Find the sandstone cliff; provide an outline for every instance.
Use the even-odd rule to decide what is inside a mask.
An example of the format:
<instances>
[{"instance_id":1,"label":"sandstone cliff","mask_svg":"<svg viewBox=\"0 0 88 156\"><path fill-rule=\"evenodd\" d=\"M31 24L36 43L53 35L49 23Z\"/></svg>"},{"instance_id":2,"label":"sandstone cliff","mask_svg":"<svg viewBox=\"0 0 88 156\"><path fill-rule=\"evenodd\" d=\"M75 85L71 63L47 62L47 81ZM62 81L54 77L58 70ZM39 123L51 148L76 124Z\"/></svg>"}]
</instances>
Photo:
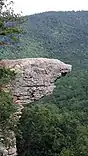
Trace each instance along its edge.
<instances>
[{"instance_id":1,"label":"sandstone cliff","mask_svg":"<svg viewBox=\"0 0 88 156\"><path fill-rule=\"evenodd\" d=\"M72 67L73 66L64 63L56 59L37 58L36 58L25 58L27 59L9 60L4 60L0 61L0 65L3 66L7 67L5 68L10 68L11 70L15 70L16 74L17 72L15 80L13 81L10 87L14 96L14 100L16 103L23 104L29 103L35 100L37 100L45 95L51 94L52 93L54 88L55 88L54 81L58 78L65 75L65 74L70 72Z\"/></svg>"}]
</instances>

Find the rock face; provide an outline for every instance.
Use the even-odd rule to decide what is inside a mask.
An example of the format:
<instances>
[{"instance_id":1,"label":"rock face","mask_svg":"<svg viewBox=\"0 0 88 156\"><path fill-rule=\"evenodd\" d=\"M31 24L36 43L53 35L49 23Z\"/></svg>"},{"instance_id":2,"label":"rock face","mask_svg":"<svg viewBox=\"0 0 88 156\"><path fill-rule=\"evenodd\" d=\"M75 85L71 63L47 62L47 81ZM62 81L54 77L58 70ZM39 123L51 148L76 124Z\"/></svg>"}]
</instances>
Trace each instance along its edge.
<instances>
[{"instance_id":1,"label":"rock face","mask_svg":"<svg viewBox=\"0 0 88 156\"><path fill-rule=\"evenodd\" d=\"M3 138L3 136L2 132L0 130L0 152L0 156L16 156L17 154L16 150L17 152L16 147L16 140L14 132L13 133L10 129L8 132L8 136L10 137L7 137L8 143L6 146L3 142L3 139L2 140L1 138Z\"/></svg>"},{"instance_id":2,"label":"rock face","mask_svg":"<svg viewBox=\"0 0 88 156\"><path fill-rule=\"evenodd\" d=\"M3 66L7 67L5 68L10 68L11 70L15 70L16 74L17 72L15 80L13 81L10 87L14 96L14 99L15 103L22 104L30 103L31 102L35 100L37 100L45 95L51 94L52 93L54 88L55 88L54 81L58 78L62 76L63 76L67 75L65 74L71 71L72 66L64 63L56 59L37 58L36 58L27 58L27 59L9 60L4 60L0 61L0 65Z\"/></svg>"},{"instance_id":3,"label":"rock face","mask_svg":"<svg viewBox=\"0 0 88 156\"><path fill-rule=\"evenodd\" d=\"M3 67L10 68L11 70L15 70L16 74L16 78L15 79L10 85L6 86L5 90L11 89L14 98L14 102L22 105L37 100L45 95L48 95L52 93L54 88L55 88L54 81L62 76L64 76L71 71L72 66L68 64L66 64L56 59L36 58L31 59L27 58L27 59L9 60L1 60L0 62L0 66ZM10 141L10 146L9 148L4 146L5 145L1 143L0 146L0 156L15 156L17 155L16 150L16 139L14 133L10 131L9 139ZM13 147L12 145L13 142Z\"/></svg>"}]
</instances>

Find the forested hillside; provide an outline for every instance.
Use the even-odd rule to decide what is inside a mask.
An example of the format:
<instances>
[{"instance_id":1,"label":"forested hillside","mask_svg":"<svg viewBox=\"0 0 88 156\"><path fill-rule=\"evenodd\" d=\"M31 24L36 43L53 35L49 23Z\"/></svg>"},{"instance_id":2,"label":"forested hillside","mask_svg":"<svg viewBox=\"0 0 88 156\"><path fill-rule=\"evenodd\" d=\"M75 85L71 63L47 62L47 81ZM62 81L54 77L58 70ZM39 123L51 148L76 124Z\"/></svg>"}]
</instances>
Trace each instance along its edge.
<instances>
[{"instance_id":1,"label":"forested hillside","mask_svg":"<svg viewBox=\"0 0 88 156\"><path fill-rule=\"evenodd\" d=\"M69 62L77 68L81 66L83 68L87 67L87 61L88 57L87 53L88 45L88 12L84 11L80 12L49 12L33 15L24 18L27 19L24 24L20 26L23 28L23 35L21 35L21 40L20 38L21 43L15 44L14 49L13 51L13 46L10 46L9 43L10 42L8 38L4 37L2 39L6 42L8 42L7 47L6 45L7 50L2 48L0 50L1 55L0 56L2 58L11 58L38 57L42 57L57 58L62 60L63 61ZM18 51L17 49L18 46Z\"/></svg>"},{"instance_id":2,"label":"forested hillside","mask_svg":"<svg viewBox=\"0 0 88 156\"><path fill-rule=\"evenodd\" d=\"M40 47L43 46L45 51L44 55L52 58L56 58L60 59L64 61L70 62L74 65L79 66L83 65L84 67L87 66L87 61L88 57L87 53L88 45L88 12L48 12L50 13L46 13L30 16L28 21L29 25L27 23L27 28L29 36L33 37L39 44L40 42ZM39 55L41 56L41 52Z\"/></svg>"},{"instance_id":3,"label":"forested hillside","mask_svg":"<svg viewBox=\"0 0 88 156\"><path fill-rule=\"evenodd\" d=\"M36 57L41 57L56 58L62 61L73 65L73 69L72 73L56 81L57 88L54 90L54 94L51 96L45 97L39 101L29 106L29 104L24 110L23 115L18 126L21 131L19 136L17 133L17 144L19 156L43 156L41 155L48 156L88 156L88 12L86 11L76 12L72 12L47 12L33 15L25 17L25 22L21 25L23 32L18 39L17 43L11 42L11 37L9 40L9 36L5 37L1 37L3 42L7 43L5 47L2 45L0 49L0 59L5 58L9 58L13 59L13 58Z\"/></svg>"}]
</instances>

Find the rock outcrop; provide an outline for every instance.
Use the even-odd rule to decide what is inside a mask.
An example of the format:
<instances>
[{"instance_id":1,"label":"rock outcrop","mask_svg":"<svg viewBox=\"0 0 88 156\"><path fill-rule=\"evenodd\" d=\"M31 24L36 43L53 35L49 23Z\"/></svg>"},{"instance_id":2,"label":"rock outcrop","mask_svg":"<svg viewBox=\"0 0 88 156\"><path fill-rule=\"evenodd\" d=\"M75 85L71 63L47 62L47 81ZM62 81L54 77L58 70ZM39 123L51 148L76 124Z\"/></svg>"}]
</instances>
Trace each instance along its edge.
<instances>
[{"instance_id":1,"label":"rock outcrop","mask_svg":"<svg viewBox=\"0 0 88 156\"><path fill-rule=\"evenodd\" d=\"M11 89L14 98L14 102L23 105L39 99L45 95L47 95L52 94L54 87L55 89L54 81L62 76L64 76L71 71L72 66L68 64L66 64L56 59L37 58L27 58L27 59L9 60L1 60L0 62L0 66L3 67L10 68L10 69L15 71L16 72L16 76L12 83L7 86L3 89L6 90ZM0 156L16 156L16 141L15 136L13 132L10 132L13 134L9 137L12 143L14 139L14 145L9 148L7 148L2 144L0 144Z\"/></svg>"},{"instance_id":2,"label":"rock outcrop","mask_svg":"<svg viewBox=\"0 0 88 156\"><path fill-rule=\"evenodd\" d=\"M16 140L14 132L10 130L6 133L8 133L8 137L6 138L8 141L8 143L6 144L2 141L4 141L3 136L3 134L1 130L0 131L0 156L16 156L17 155L16 144Z\"/></svg>"},{"instance_id":3,"label":"rock outcrop","mask_svg":"<svg viewBox=\"0 0 88 156\"><path fill-rule=\"evenodd\" d=\"M10 87L12 91L14 98L15 103L22 104L30 103L31 102L35 100L37 100L45 95L52 94L54 87L55 89L54 81L58 78L62 76L64 76L71 71L72 66L68 64L66 64L56 59L37 58L36 58L25 58L27 59L9 60L4 60L0 61L0 66L5 66L6 68L10 68L11 70L15 70L16 74L17 72L15 80L13 81Z\"/></svg>"}]
</instances>

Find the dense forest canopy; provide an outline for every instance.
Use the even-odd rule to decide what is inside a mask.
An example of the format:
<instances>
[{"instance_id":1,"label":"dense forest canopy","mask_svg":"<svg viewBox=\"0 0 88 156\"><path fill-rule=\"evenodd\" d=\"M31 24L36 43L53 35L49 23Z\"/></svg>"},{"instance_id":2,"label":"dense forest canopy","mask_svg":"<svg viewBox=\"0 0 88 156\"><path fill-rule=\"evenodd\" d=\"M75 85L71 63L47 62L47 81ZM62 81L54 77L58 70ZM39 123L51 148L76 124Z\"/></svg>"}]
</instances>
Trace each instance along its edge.
<instances>
[{"instance_id":1,"label":"dense forest canopy","mask_svg":"<svg viewBox=\"0 0 88 156\"><path fill-rule=\"evenodd\" d=\"M77 68L87 68L87 61L88 57L87 53L88 45L88 31L87 33L88 27L88 12L86 11L73 12L75 11L71 12L49 12L38 14L33 15L25 17L26 21L22 26L23 30L24 29L23 34L20 39L21 43L19 45L19 49L21 50L15 50L17 49L13 50L8 46L7 45L4 49L3 46L0 50L1 55L0 56L2 58L15 58L34 57L43 57L56 58L60 59L65 62L65 61L70 63ZM9 39L5 38L3 38L4 41L10 43Z\"/></svg>"}]
</instances>

